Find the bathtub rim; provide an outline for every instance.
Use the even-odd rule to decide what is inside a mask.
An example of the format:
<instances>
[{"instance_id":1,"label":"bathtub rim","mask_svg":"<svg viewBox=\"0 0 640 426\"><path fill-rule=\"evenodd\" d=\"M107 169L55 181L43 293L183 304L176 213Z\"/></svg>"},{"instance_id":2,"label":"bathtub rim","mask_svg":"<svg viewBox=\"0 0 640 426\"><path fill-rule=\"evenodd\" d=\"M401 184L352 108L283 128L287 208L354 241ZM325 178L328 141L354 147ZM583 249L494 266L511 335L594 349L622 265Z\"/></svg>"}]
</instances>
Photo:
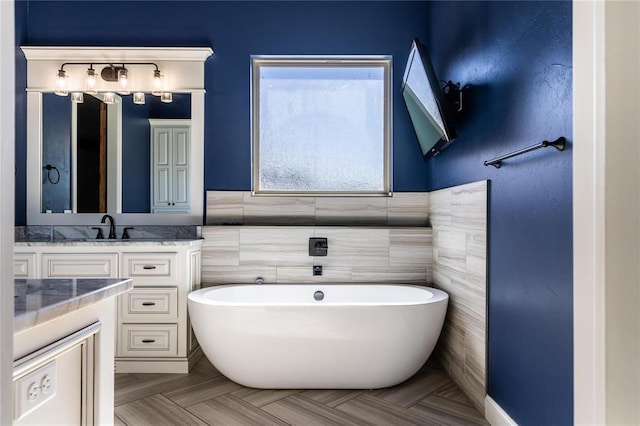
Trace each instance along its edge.
<instances>
[{"instance_id":1,"label":"bathtub rim","mask_svg":"<svg viewBox=\"0 0 640 426\"><path fill-rule=\"evenodd\" d=\"M251 283L245 284L238 283L232 284L213 285L192 291L187 296L189 302L218 307L295 307L299 306L310 307L349 307L404 306L417 306L443 302L448 303L449 295L445 291L431 286L405 283L284 283L255 284ZM258 287L262 288L277 287L286 287L288 286L309 287L310 289L323 291L328 287L336 286L371 287L407 287L422 291L428 292L432 295L429 299L411 300L400 302L379 301L369 302L350 302L300 301L277 301L241 302L210 299L205 295L216 290L233 287Z\"/></svg>"}]
</instances>

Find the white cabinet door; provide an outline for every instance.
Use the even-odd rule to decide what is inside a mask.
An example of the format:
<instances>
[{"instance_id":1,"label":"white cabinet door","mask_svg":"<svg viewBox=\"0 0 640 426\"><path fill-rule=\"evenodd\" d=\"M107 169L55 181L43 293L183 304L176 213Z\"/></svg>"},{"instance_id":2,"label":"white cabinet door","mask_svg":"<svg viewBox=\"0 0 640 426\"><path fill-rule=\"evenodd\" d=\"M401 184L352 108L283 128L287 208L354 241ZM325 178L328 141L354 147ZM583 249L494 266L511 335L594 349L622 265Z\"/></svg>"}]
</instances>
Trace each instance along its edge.
<instances>
[{"instance_id":1,"label":"white cabinet door","mask_svg":"<svg viewBox=\"0 0 640 426\"><path fill-rule=\"evenodd\" d=\"M177 128L172 131L173 149L173 168L172 205L177 209L184 209L189 207L189 164L190 150L189 139L189 128Z\"/></svg>"},{"instance_id":2,"label":"white cabinet door","mask_svg":"<svg viewBox=\"0 0 640 426\"><path fill-rule=\"evenodd\" d=\"M153 193L152 208L166 208L171 206L172 194L171 195L172 183L172 172L171 168L172 146L172 135L171 128L153 128L152 150L153 168Z\"/></svg>"},{"instance_id":3,"label":"white cabinet door","mask_svg":"<svg viewBox=\"0 0 640 426\"><path fill-rule=\"evenodd\" d=\"M189 179L190 135L190 126L188 120L168 120L151 119L152 174L152 192L151 209L153 213L169 212L180 213L190 211L189 192L190 194Z\"/></svg>"}]
</instances>

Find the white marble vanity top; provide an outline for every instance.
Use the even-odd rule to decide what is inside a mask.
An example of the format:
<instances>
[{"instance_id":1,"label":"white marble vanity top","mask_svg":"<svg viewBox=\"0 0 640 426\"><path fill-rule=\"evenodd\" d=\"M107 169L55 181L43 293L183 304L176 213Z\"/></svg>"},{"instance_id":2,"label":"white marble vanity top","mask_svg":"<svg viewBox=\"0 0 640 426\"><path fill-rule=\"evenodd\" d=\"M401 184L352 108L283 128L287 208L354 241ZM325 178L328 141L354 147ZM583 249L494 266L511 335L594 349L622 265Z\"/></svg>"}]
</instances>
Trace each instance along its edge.
<instances>
[{"instance_id":1,"label":"white marble vanity top","mask_svg":"<svg viewBox=\"0 0 640 426\"><path fill-rule=\"evenodd\" d=\"M15 279L14 310L14 334L23 331L40 324L57 318L64 315L125 292L133 288L133 279L120 278L106 279L72 279Z\"/></svg>"},{"instance_id":2,"label":"white marble vanity top","mask_svg":"<svg viewBox=\"0 0 640 426\"><path fill-rule=\"evenodd\" d=\"M203 239L177 239L173 240L147 239L131 239L127 240L117 239L68 239L66 240L42 241L16 241L13 247L27 247L50 246L97 246L97 247L118 245L137 246L193 246L202 244Z\"/></svg>"}]
</instances>

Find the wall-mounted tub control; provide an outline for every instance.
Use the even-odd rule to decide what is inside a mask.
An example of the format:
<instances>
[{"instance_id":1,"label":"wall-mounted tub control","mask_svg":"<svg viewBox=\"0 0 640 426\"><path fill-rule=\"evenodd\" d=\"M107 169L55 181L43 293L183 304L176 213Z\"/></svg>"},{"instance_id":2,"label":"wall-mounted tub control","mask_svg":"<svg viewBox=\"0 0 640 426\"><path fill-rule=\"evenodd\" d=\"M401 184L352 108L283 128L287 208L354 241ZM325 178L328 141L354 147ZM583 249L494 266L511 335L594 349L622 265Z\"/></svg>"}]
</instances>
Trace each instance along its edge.
<instances>
[{"instance_id":1,"label":"wall-mounted tub control","mask_svg":"<svg viewBox=\"0 0 640 426\"><path fill-rule=\"evenodd\" d=\"M322 266L320 265L316 265L318 266L313 266L313 276L321 276L322 274Z\"/></svg>"},{"instance_id":2,"label":"wall-mounted tub control","mask_svg":"<svg viewBox=\"0 0 640 426\"><path fill-rule=\"evenodd\" d=\"M321 238L313 237L309 239L309 256L327 256L328 248L328 243L327 238Z\"/></svg>"}]
</instances>

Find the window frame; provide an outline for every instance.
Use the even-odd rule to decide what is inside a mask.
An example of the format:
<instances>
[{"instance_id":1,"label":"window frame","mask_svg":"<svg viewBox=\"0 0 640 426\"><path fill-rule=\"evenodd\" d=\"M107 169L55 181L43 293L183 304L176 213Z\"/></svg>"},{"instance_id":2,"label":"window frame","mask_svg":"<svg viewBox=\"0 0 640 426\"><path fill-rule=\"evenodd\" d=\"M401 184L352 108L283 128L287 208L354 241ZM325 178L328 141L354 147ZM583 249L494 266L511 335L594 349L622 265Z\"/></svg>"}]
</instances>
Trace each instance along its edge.
<instances>
[{"instance_id":1,"label":"window frame","mask_svg":"<svg viewBox=\"0 0 640 426\"><path fill-rule=\"evenodd\" d=\"M313 56L307 55L251 55L251 87L250 91L251 109L251 167L252 195L267 196L392 196L392 148L393 144L392 135L393 99L392 95L393 67L391 55L352 55L346 56L338 55ZM338 66L351 67L362 67L381 66L383 70L383 89L384 93L383 106L383 188L379 191L325 191L303 190L270 190L260 189L259 183L260 151L259 147L260 141L260 109L260 70L261 66L306 67Z\"/></svg>"}]
</instances>

